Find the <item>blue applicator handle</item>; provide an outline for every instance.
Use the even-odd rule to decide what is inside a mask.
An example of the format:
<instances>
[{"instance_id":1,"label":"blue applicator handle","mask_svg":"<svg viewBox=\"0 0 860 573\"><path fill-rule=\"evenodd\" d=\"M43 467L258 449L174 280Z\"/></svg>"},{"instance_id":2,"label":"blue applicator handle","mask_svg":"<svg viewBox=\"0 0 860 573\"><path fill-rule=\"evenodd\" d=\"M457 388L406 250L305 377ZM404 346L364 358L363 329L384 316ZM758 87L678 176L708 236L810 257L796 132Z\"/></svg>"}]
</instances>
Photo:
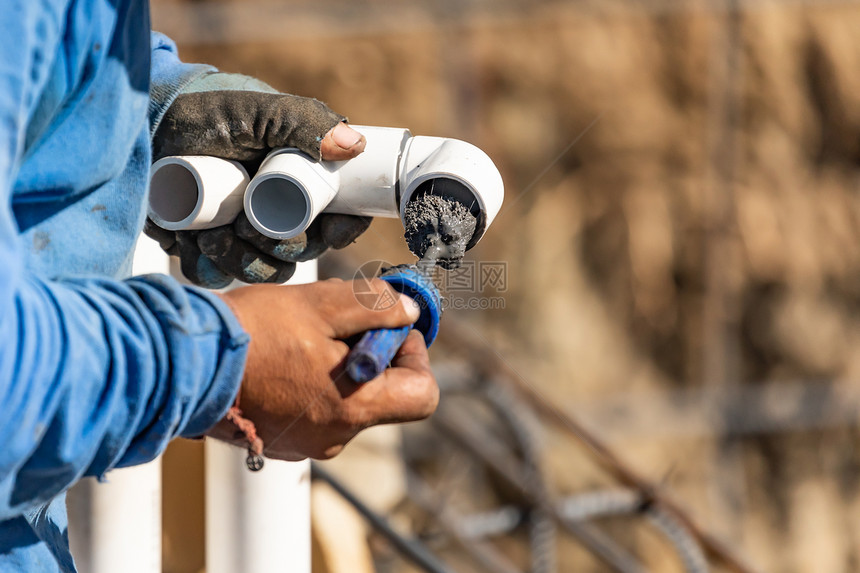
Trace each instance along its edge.
<instances>
[{"instance_id":1,"label":"blue applicator handle","mask_svg":"<svg viewBox=\"0 0 860 573\"><path fill-rule=\"evenodd\" d=\"M413 328L423 333L428 348L432 343L438 332L442 308L440 294L437 287L413 265L400 265L386 270L380 278L388 282L397 291L413 298L418 304L421 310L419 318L412 326L390 329L377 329L366 332L352 349L347 357L346 366L347 372L355 382L362 383L371 380L383 372L407 337L409 332Z\"/></svg>"},{"instance_id":2,"label":"blue applicator handle","mask_svg":"<svg viewBox=\"0 0 860 573\"><path fill-rule=\"evenodd\" d=\"M379 329L366 332L351 351L347 360L347 371L353 380L360 383L366 382L378 376L387 366L391 361L399 348L405 341L411 328L407 327L393 329Z\"/></svg>"}]
</instances>

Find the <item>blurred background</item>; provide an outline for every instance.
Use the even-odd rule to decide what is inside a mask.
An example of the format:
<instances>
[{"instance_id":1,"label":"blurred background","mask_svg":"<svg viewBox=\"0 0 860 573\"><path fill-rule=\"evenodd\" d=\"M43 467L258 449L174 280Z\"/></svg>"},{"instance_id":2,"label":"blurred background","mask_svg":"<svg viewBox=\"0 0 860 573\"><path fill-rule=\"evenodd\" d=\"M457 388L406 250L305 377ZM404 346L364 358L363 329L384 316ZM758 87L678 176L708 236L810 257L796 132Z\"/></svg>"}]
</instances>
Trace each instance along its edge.
<instances>
[{"instance_id":1,"label":"blurred background","mask_svg":"<svg viewBox=\"0 0 860 573\"><path fill-rule=\"evenodd\" d=\"M860 351L860 12L860 3L847 1L525 0L235 0L153 0L153 27L178 41L181 58L259 77L286 92L319 98L357 124L408 127L414 134L456 137L478 145L494 159L506 182L506 201L498 218L459 274L445 279L450 308L431 356L444 392L438 420L369 434L336 461L319 466L343 480L403 535L420 540L458 571L542 571L695 570L704 556L711 571L839 572L860 570ZM314 571L417 571L322 482L314 490ZM166 481L165 488L165 572L202 571L202 521L189 516L203 498L191 479ZM321 258L320 274L348 278L366 261L412 262L398 221L377 220L355 245ZM197 443L172 445L164 461L191 476L203 452ZM683 516L653 500L665 495Z\"/></svg>"}]
</instances>

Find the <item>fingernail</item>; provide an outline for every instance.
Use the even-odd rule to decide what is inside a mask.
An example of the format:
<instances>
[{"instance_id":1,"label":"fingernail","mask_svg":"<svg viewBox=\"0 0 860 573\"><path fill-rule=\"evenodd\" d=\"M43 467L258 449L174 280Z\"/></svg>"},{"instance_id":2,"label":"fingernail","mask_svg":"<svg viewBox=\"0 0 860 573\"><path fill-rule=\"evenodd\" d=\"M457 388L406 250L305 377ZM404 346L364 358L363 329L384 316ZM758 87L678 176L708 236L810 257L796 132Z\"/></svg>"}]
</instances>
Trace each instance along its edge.
<instances>
[{"instance_id":1,"label":"fingernail","mask_svg":"<svg viewBox=\"0 0 860 573\"><path fill-rule=\"evenodd\" d=\"M340 147L347 150L351 149L361 141L363 136L347 124L343 123L339 123L332 131L332 140Z\"/></svg>"},{"instance_id":2,"label":"fingernail","mask_svg":"<svg viewBox=\"0 0 860 573\"><path fill-rule=\"evenodd\" d=\"M400 304L404 309L407 315L413 322L418 320L420 313L420 309L416 301L407 295L400 293Z\"/></svg>"}]
</instances>

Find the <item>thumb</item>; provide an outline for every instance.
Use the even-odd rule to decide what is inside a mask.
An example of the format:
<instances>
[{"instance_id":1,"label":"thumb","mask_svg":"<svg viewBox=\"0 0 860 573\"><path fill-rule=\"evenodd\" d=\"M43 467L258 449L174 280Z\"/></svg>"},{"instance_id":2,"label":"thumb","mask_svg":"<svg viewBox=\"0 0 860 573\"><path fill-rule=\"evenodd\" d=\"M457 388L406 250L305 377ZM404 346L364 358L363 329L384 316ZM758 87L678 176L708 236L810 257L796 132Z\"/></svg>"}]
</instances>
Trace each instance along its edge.
<instances>
[{"instance_id":1,"label":"thumb","mask_svg":"<svg viewBox=\"0 0 860 573\"><path fill-rule=\"evenodd\" d=\"M208 155L240 161L253 161L261 159L273 148L296 147L317 161L321 158L321 144L326 135L342 122L344 117L334 112L324 104L315 99L283 94L241 90L222 90L216 91L184 93L179 95L166 112L153 138L153 158L169 155Z\"/></svg>"},{"instance_id":2,"label":"thumb","mask_svg":"<svg viewBox=\"0 0 860 573\"><path fill-rule=\"evenodd\" d=\"M415 421L428 417L437 407L440 395L439 389L430 367L428 354L423 337L418 331L412 330L392 362L392 367L387 369L378 377L364 384L353 396L350 406L357 413L356 417L366 425Z\"/></svg>"},{"instance_id":3,"label":"thumb","mask_svg":"<svg viewBox=\"0 0 860 573\"><path fill-rule=\"evenodd\" d=\"M327 133L320 145L321 158L324 160L337 161L351 159L363 152L366 146L366 140L365 136L353 129L345 122L340 122Z\"/></svg>"},{"instance_id":4,"label":"thumb","mask_svg":"<svg viewBox=\"0 0 860 573\"><path fill-rule=\"evenodd\" d=\"M413 324L420 317L420 309L413 299L396 291L385 281L376 278L371 280L362 280L330 282L323 287L327 292L317 306L330 329L329 335L333 338L344 339L369 330L381 328L397 328Z\"/></svg>"},{"instance_id":5,"label":"thumb","mask_svg":"<svg viewBox=\"0 0 860 573\"><path fill-rule=\"evenodd\" d=\"M322 159L322 142L327 137L333 138L336 128L340 127L345 118L333 111L323 103L315 99L285 94L268 98L260 97L258 111L259 119L265 127L266 132L263 138L267 148L271 149L281 147L295 147L309 155L316 160ZM348 146L355 144L357 140L345 137L339 139L341 144ZM347 135L353 130L346 125ZM342 146L331 139L338 147ZM338 133L343 133L341 128Z\"/></svg>"}]
</instances>

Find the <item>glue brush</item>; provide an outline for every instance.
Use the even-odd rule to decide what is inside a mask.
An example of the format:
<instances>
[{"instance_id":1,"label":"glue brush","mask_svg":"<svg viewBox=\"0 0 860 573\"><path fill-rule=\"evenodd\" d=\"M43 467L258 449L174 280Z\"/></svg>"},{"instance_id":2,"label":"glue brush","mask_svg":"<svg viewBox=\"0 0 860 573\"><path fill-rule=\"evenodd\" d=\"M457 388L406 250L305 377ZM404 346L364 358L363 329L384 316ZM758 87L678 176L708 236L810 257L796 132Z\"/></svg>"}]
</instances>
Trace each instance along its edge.
<instances>
[{"instance_id":1,"label":"glue brush","mask_svg":"<svg viewBox=\"0 0 860 573\"><path fill-rule=\"evenodd\" d=\"M468 208L453 197L427 194L412 201L406 208L404 219L407 244L420 260L414 265L400 265L385 270L380 276L397 291L413 298L421 310L420 318L412 325L394 329L377 329L366 332L349 353L346 364L347 372L355 382L364 383L381 374L391 361L413 327L423 333L428 348L437 336L442 310L440 293L432 279L432 271L437 265L447 269L458 267L478 223Z\"/></svg>"}]
</instances>

